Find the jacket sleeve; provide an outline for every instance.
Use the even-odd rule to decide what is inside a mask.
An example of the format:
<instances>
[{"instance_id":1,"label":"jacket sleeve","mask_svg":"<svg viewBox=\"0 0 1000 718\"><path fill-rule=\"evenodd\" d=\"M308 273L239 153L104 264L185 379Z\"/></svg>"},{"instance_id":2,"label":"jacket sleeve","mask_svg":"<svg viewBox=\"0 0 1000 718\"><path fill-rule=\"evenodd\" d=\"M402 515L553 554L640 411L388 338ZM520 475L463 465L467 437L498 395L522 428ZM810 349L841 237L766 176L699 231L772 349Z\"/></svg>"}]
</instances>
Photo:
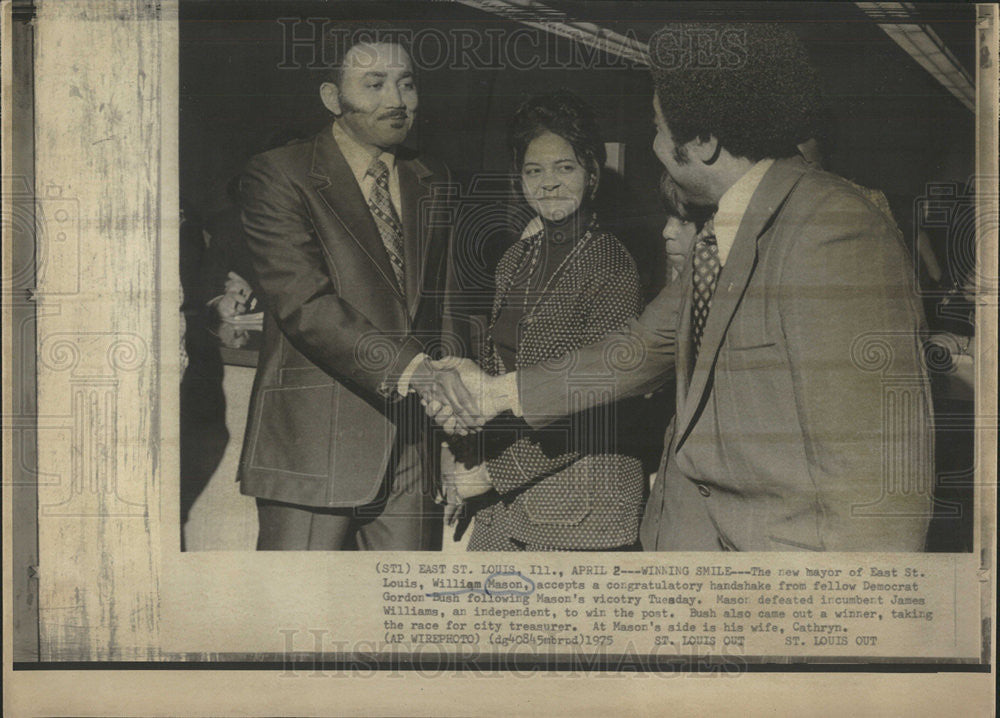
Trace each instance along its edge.
<instances>
[{"instance_id":1,"label":"jacket sleeve","mask_svg":"<svg viewBox=\"0 0 1000 718\"><path fill-rule=\"evenodd\" d=\"M615 431L615 410L613 405L591 408L581 413L572 414L564 429L569 434L568 441L553 443L569 447L570 451L558 452L547 451L543 443L530 436L522 436L497 456L487 461L487 468L496 489L500 494L505 494L562 470L584 455L606 451L603 441L609 433ZM587 310L584 333L579 340L583 342L594 342L636 316L641 306L639 279L634 260L621 248L615 246L616 251L611 255L612 262L602 264L607 270L588 284L582 295Z\"/></svg>"},{"instance_id":2,"label":"jacket sleeve","mask_svg":"<svg viewBox=\"0 0 1000 718\"><path fill-rule=\"evenodd\" d=\"M933 476L933 439L929 389L920 351L922 317L908 270L907 256L894 227L861 197L840 188L812 206L819 208L796 226L804 229L789 247L781 268L779 309L811 480L820 518L819 532L826 550L922 551L930 513Z\"/></svg>"},{"instance_id":3,"label":"jacket sleeve","mask_svg":"<svg viewBox=\"0 0 1000 718\"><path fill-rule=\"evenodd\" d=\"M249 251L267 306L280 329L298 351L331 376L347 380L367 391L386 397L393 395L397 379L413 357L423 350L421 343L413 336L382 332L356 307L339 297L328 270L323 247L316 234L303 201L290 180L267 156L258 156L250 161L241 180L242 216Z\"/></svg>"}]
</instances>

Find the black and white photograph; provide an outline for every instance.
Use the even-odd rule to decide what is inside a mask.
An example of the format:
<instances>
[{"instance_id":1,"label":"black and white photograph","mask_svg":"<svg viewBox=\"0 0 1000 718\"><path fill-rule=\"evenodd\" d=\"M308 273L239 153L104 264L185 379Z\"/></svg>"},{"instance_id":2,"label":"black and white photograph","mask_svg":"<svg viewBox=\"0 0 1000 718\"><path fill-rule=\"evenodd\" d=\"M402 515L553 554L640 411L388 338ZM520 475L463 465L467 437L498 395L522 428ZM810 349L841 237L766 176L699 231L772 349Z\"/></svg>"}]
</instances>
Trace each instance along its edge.
<instances>
[{"instance_id":1,"label":"black and white photograph","mask_svg":"<svg viewBox=\"0 0 1000 718\"><path fill-rule=\"evenodd\" d=\"M3 0L3 580L5 713L12 715L497 715L712 714L742 706L749 715L988 715L994 697L997 425L998 36L996 4L863 2L662 2L647 0Z\"/></svg>"},{"instance_id":2,"label":"black and white photograph","mask_svg":"<svg viewBox=\"0 0 1000 718\"><path fill-rule=\"evenodd\" d=\"M350 5L239 4L194 3L180 7L180 143L181 263L189 359L181 399L181 513L185 550L447 550L458 540L469 551L973 551L973 427L953 420L973 416L975 316L973 8L942 8L916 44L878 26L884 10L849 6L820 23L811 9L781 8L782 23L763 23L752 8L721 10L634 3L626 21L609 5L585 4L592 27L578 21L569 2L554 30L523 25L532 10L508 3ZM944 58L932 73L925 65L932 50Z\"/></svg>"}]
</instances>

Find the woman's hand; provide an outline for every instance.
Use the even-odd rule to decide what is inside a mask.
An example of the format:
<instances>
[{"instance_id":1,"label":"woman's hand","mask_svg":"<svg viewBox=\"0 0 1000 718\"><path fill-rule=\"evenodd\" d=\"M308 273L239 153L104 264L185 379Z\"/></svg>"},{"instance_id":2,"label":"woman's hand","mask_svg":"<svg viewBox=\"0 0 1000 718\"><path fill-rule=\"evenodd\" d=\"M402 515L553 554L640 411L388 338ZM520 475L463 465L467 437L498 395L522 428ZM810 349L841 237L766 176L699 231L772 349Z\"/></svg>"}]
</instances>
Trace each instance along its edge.
<instances>
[{"instance_id":1,"label":"woman's hand","mask_svg":"<svg viewBox=\"0 0 1000 718\"><path fill-rule=\"evenodd\" d=\"M484 494L493 488L492 482L485 464L481 464L469 470L464 470L460 469L456 482L456 488L460 497L465 500Z\"/></svg>"},{"instance_id":2,"label":"woman's hand","mask_svg":"<svg viewBox=\"0 0 1000 718\"><path fill-rule=\"evenodd\" d=\"M453 525L457 519L462 506L467 499L484 494L493 488L486 465L481 464L471 469L460 467L447 443L442 443L441 465L442 481L446 504L444 512L444 518L447 525Z\"/></svg>"},{"instance_id":3,"label":"woman's hand","mask_svg":"<svg viewBox=\"0 0 1000 718\"><path fill-rule=\"evenodd\" d=\"M445 502L444 515L444 520L447 526L453 525L459 516L463 502L455 486L456 478L457 463L453 453L447 443L441 442L441 462L442 488Z\"/></svg>"}]
</instances>

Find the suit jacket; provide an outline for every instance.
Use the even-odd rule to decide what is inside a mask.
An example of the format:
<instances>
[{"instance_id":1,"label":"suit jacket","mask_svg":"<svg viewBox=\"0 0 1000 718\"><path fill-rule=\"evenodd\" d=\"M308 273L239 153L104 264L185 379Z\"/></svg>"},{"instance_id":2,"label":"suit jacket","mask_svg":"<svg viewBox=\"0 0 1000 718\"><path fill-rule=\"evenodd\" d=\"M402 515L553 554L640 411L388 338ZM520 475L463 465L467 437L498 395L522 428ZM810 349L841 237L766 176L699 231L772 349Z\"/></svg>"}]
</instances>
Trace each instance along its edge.
<instances>
[{"instance_id":1,"label":"suit jacket","mask_svg":"<svg viewBox=\"0 0 1000 718\"><path fill-rule=\"evenodd\" d=\"M450 237L448 222L429 223L428 218L441 217L442 201L434 186L450 182L445 166L400 147L397 154L404 242L405 287L399 288L386 251L362 192L328 127L312 139L263 153L250 160L241 181L243 220L248 245L266 309L263 343L252 395L239 475L244 494L304 505L334 507L361 505L374 499L382 483L392 451L402 442L419 442L424 425L423 413L413 400L399 401L393 392L399 375L417 353L441 345ZM449 353L462 353L462 346L449 346Z\"/></svg>"},{"instance_id":2,"label":"suit jacket","mask_svg":"<svg viewBox=\"0 0 1000 718\"><path fill-rule=\"evenodd\" d=\"M767 550L922 551L931 508L933 465L931 404L920 348L922 324L907 255L894 225L849 182L792 158L773 163L752 198L718 282L697 360L693 362L690 339L691 267L653 302L617 341L630 340L643 349L643 357L631 372L617 373L618 395L646 391L664 382L672 368L677 384L677 413L664 438L666 449L643 519L641 538L646 550ZM549 371L529 368L520 373L520 392L526 420L539 426L570 400ZM597 371L603 364L599 345L579 353L575 371Z\"/></svg>"},{"instance_id":3,"label":"suit jacket","mask_svg":"<svg viewBox=\"0 0 1000 718\"><path fill-rule=\"evenodd\" d=\"M645 485L640 459L619 451L617 437L626 409L615 405L592 409L546 431L532 431L520 420L507 427L491 423L483 433L489 473L499 495L477 512L469 550L509 550L512 537L529 548L605 549L636 543ZM592 343L638 315L641 305L639 279L634 260L615 236L594 225L590 230L591 235L523 321L517 348L516 368L561 356L569 350ZM523 277L535 237L526 237L511 246L498 265L492 319L494 323L516 277ZM490 336L482 363L487 372L496 376L505 370Z\"/></svg>"}]
</instances>

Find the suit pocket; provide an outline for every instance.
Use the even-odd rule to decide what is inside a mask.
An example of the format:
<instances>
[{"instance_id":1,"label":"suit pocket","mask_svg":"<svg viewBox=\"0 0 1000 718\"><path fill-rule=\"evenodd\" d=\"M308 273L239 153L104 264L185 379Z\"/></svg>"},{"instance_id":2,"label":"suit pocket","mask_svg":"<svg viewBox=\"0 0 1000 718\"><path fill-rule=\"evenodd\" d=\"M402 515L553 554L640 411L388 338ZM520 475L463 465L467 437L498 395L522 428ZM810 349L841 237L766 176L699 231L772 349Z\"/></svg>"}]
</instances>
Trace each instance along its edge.
<instances>
[{"instance_id":1,"label":"suit pocket","mask_svg":"<svg viewBox=\"0 0 1000 718\"><path fill-rule=\"evenodd\" d=\"M330 426L333 404L339 388L327 377L327 383L305 382L301 384L268 388L261 393L260 415L251 463L253 468L281 471L304 477L326 478L329 473L329 454ZM306 376L297 376L301 380L307 380Z\"/></svg>"},{"instance_id":2,"label":"suit pocket","mask_svg":"<svg viewBox=\"0 0 1000 718\"><path fill-rule=\"evenodd\" d=\"M720 368L732 371L757 370L766 370L782 366L784 362L776 342L769 342L747 346L726 346L720 354Z\"/></svg>"}]
</instances>

